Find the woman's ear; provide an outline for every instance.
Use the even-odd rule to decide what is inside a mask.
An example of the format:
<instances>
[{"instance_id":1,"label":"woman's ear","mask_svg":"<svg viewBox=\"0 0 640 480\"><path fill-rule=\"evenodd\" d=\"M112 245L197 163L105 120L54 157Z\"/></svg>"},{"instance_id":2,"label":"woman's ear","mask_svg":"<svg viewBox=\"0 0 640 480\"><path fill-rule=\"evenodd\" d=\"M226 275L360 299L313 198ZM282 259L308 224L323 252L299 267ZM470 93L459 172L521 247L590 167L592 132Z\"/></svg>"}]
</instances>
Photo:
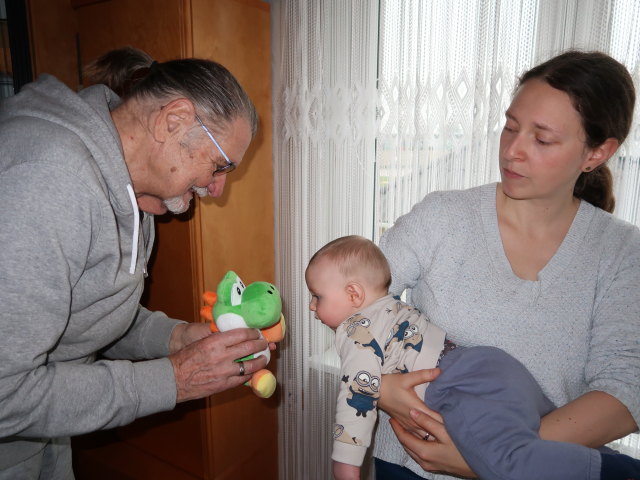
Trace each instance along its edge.
<instances>
[{"instance_id":1,"label":"woman's ear","mask_svg":"<svg viewBox=\"0 0 640 480\"><path fill-rule=\"evenodd\" d=\"M365 300L365 291L362 285L356 282L349 282L345 288L347 294L351 305L355 308L360 308Z\"/></svg>"},{"instance_id":2,"label":"woman's ear","mask_svg":"<svg viewBox=\"0 0 640 480\"><path fill-rule=\"evenodd\" d=\"M582 170L586 172L595 170L598 167L603 164L615 153L619 146L618 140L614 138L609 138L600 145L592 149L591 150L587 158L583 163Z\"/></svg>"}]
</instances>

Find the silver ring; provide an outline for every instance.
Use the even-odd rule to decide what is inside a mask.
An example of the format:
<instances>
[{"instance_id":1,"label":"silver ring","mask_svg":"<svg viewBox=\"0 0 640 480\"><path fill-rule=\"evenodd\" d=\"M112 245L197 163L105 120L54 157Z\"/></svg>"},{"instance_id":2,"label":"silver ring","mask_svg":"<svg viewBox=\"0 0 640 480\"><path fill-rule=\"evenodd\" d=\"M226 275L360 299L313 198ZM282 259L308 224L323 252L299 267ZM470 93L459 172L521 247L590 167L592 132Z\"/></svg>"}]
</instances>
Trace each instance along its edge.
<instances>
[{"instance_id":1,"label":"silver ring","mask_svg":"<svg viewBox=\"0 0 640 480\"><path fill-rule=\"evenodd\" d=\"M424 441L428 441L431 436L430 432L429 434L428 432L423 438Z\"/></svg>"},{"instance_id":2,"label":"silver ring","mask_svg":"<svg viewBox=\"0 0 640 480\"><path fill-rule=\"evenodd\" d=\"M239 361L237 362L240 368L238 376L244 376L245 374L245 368L244 363L243 361Z\"/></svg>"}]
</instances>

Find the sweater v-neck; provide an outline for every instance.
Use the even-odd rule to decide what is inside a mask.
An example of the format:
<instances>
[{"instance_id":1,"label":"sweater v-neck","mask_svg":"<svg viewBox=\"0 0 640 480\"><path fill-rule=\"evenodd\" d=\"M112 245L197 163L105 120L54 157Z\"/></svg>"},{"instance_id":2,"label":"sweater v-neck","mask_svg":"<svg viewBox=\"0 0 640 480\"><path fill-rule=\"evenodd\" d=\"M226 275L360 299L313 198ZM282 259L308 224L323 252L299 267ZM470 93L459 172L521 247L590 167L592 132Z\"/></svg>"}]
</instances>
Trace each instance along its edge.
<instances>
[{"instance_id":1,"label":"sweater v-neck","mask_svg":"<svg viewBox=\"0 0 640 480\"><path fill-rule=\"evenodd\" d=\"M538 274L537 280L522 279L514 273L505 252L499 228L497 215L496 194L497 183L492 183L484 186L481 196L480 207L480 214L488 252L494 269L504 286L515 294L522 295L530 301L535 301L542 292L550 288L562 273L570 264L576 255L580 253L580 246L584 240L595 211L594 207L587 202L581 201L578 210L566 235L558 249Z\"/></svg>"}]
</instances>

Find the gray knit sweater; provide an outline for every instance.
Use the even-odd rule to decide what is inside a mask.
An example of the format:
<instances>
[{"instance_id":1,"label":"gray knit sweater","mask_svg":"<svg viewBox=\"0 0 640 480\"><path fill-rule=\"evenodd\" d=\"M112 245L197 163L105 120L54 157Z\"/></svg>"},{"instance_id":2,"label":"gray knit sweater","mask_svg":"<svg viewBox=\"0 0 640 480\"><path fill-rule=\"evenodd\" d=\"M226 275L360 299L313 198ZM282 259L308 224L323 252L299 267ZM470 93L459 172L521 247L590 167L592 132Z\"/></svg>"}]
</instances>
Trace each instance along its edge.
<instances>
[{"instance_id":1,"label":"gray knit sweater","mask_svg":"<svg viewBox=\"0 0 640 480\"><path fill-rule=\"evenodd\" d=\"M383 235L381 246L391 265L393 280L391 290L395 295L408 288L408 301L418 307L431 321L445 330L449 339L461 346L488 345L502 348L527 366L551 401L560 406L589 391L597 390L609 393L625 404L640 425L640 234L639 229L583 201L565 240L535 281L522 280L513 273L502 246L496 215L496 184L490 184L463 191L439 192L428 195ZM426 473L407 456L388 425L388 416L381 412L374 453L378 458L406 466L426 478L452 478Z\"/></svg>"}]
</instances>

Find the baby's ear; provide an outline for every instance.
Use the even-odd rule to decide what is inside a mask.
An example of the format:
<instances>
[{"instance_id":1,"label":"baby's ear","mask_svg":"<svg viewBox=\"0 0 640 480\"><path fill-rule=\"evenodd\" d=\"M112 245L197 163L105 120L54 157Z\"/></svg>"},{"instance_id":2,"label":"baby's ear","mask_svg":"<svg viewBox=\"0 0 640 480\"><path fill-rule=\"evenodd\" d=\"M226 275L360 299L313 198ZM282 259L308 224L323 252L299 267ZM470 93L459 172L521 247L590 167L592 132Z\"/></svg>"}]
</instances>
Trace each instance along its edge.
<instances>
[{"instance_id":1,"label":"baby's ear","mask_svg":"<svg viewBox=\"0 0 640 480\"><path fill-rule=\"evenodd\" d=\"M350 302L354 308L360 308L364 302L365 298L365 291L362 285L356 282L349 282L345 288Z\"/></svg>"}]
</instances>

